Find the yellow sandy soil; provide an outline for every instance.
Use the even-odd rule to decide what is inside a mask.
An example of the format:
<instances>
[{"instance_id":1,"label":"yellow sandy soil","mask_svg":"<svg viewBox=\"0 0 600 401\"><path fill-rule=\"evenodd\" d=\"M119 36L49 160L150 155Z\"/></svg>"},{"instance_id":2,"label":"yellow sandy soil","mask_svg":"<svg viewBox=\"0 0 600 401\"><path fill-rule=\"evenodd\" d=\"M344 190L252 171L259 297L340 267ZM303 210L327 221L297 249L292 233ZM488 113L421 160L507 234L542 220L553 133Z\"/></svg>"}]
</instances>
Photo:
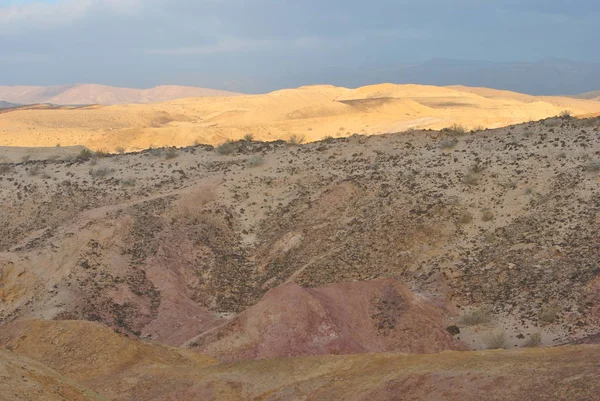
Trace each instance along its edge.
<instances>
[{"instance_id":1,"label":"yellow sandy soil","mask_svg":"<svg viewBox=\"0 0 600 401\"><path fill-rule=\"evenodd\" d=\"M143 105L124 105L75 109L54 109L20 110L0 114L0 146L28 146L41 147L82 145L95 150L101 149L112 152L119 148L130 150L164 146L186 146L195 143L219 144L228 139L238 139L251 132L257 140L289 139L293 134L308 141L321 139L327 136L340 137L355 134L376 134L401 131L411 128L426 128L439 129L458 123L469 129L478 127L491 128L554 116L567 109L576 116L600 112L600 102L562 97L537 97L510 92L479 88L381 84L354 89L326 86L313 86L278 91L264 95L193 98Z\"/></svg>"}]
</instances>

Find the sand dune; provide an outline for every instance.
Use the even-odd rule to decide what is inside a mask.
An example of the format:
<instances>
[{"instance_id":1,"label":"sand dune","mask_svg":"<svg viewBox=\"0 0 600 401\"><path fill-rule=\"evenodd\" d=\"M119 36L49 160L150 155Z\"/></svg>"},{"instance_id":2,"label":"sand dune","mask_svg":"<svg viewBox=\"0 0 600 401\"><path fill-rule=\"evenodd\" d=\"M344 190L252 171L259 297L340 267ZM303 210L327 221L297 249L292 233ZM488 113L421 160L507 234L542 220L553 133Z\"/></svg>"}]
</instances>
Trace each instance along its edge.
<instances>
[{"instance_id":1,"label":"sand dune","mask_svg":"<svg viewBox=\"0 0 600 401\"><path fill-rule=\"evenodd\" d=\"M160 86L149 89L142 89L124 88L93 84L74 84L76 85L53 86L49 87L39 86L0 86L0 100L21 104L51 103L57 105L73 105L96 104L110 105L117 104L158 102L181 98L211 96L215 97L237 95L236 93L220 90L194 87L170 85Z\"/></svg>"},{"instance_id":2,"label":"sand dune","mask_svg":"<svg viewBox=\"0 0 600 401\"><path fill-rule=\"evenodd\" d=\"M510 92L479 88L381 84L354 89L326 86L314 86L283 90L263 95L220 97L189 98L143 105L123 105L75 109L16 110L0 115L0 146L67 146L82 145L94 149L113 151L118 148L132 150L163 146L186 146L195 143L219 144L228 139L238 139L250 132L259 140L289 139L293 134L312 142L328 136L343 137L354 133L377 134L402 131L410 128L439 129L458 123L470 129L477 127L493 128L553 116L566 109L576 116L600 112L600 102L560 97L536 97Z\"/></svg>"}]
</instances>

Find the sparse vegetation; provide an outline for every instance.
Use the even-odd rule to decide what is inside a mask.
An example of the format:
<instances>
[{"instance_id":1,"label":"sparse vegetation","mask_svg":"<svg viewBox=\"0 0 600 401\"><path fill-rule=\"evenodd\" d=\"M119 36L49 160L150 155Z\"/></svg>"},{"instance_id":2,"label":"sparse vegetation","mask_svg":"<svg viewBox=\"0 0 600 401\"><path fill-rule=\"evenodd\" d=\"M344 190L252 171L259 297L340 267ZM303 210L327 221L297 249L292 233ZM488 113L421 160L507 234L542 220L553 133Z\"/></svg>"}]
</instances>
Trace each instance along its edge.
<instances>
[{"instance_id":1,"label":"sparse vegetation","mask_svg":"<svg viewBox=\"0 0 600 401\"><path fill-rule=\"evenodd\" d=\"M525 342L524 346L530 348L539 347L542 343L542 337L541 333L537 332L530 334L529 339Z\"/></svg>"},{"instance_id":2,"label":"sparse vegetation","mask_svg":"<svg viewBox=\"0 0 600 401\"><path fill-rule=\"evenodd\" d=\"M470 170L473 173L477 174L483 172L485 169L485 167L479 163L474 163L476 164L473 164Z\"/></svg>"},{"instance_id":3,"label":"sparse vegetation","mask_svg":"<svg viewBox=\"0 0 600 401\"><path fill-rule=\"evenodd\" d=\"M584 170L590 172L600 172L600 160L595 160L597 161L592 161L588 163L584 166Z\"/></svg>"},{"instance_id":4,"label":"sparse vegetation","mask_svg":"<svg viewBox=\"0 0 600 401\"><path fill-rule=\"evenodd\" d=\"M453 148L458 144L458 140L455 138L446 138L439 143L439 147L443 149L449 149Z\"/></svg>"},{"instance_id":5,"label":"sparse vegetation","mask_svg":"<svg viewBox=\"0 0 600 401\"><path fill-rule=\"evenodd\" d=\"M467 185L473 186L478 184L479 182L479 178L477 174L473 173L467 173L463 178L463 183Z\"/></svg>"},{"instance_id":6,"label":"sparse vegetation","mask_svg":"<svg viewBox=\"0 0 600 401\"><path fill-rule=\"evenodd\" d=\"M262 165L263 163L264 165L264 158L263 158L259 156L253 156L247 160L246 165L249 167L257 167Z\"/></svg>"},{"instance_id":7,"label":"sparse vegetation","mask_svg":"<svg viewBox=\"0 0 600 401\"><path fill-rule=\"evenodd\" d=\"M559 115L560 118L563 119L569 119L573 118L572 113L568 110L563 110Z\"/></svg>"},{"instance_id":8,"label":"sparse vegetation","mask_svg":"<svg viewBox=\"0 0 600 401\"><path fill-rule=\"evenodd\" d=\"M237 144L232 140L227 140L227 141L220 145L215 148L215 150L218 154L223 155L229 155L237 151Z\"/></svg>"},{"instance_id":9,"label":"sparse vegetation","mask_svg":"<svg viewBox=\"0 0 600 401\"><path fill-rule=\"evenodd\" d=\"M487 222L494 220L495 217L492 211L488 209L484 209L482 212L482 221Z\"/></svg>"},{"instance_id":10,"label":"sparse vegetation","mask_svg":"<svg viewBox=\"0 0 600 401\"><path fill-rule=\"evenodd\" d=\"M546 324L550 324L554 322L558 316L560 310L558 307L552 306L545 306L547 307L543 307L541 311L540 310L539 318L541 322Z\"/></svg>"},{"instance_id":11,"label":"sparse vegetation","mask_svg":"<svg viewBox=\"0 0 600 401\"><path fill-rule=\"evenodd\" d=\"M248 133L244 135L243 140L247 142L250 142L254 141L254 134L250 133Z\"/></svg>"},{"instance_id":12,"label":"sparse vegetation","mask_svg":"<svg viewBox=\"0 0 600 401\"><path fill-rule=\"evenodd\" d=\"M78 155L76 158L77 161L87 161L91 159L94 155L94 152L93 152L88 149L83 149Z\"/></svg>"},{"instance_id":13,"label":"sparse vegetation","mask_svg":"<svg viewBox=\"0 0 600 401\"><path fill-rule=\"evenodd\" d=\"M173 147L167 149L164 154L166 159L171 160L169 159L173 159L179 156L179 153L177 149Z\"/></svg>"},{"instance_id":14,"label":"sparse vegetation","mask_svg":"<svg viewBox=\"0 0 600 401\"><path fill-rule=\"evenodd\" d=\"M128 178L121 180L121 184L125 187L131 187L135 186L136 182L136 180L137 179L129 177L131 178Z\"/></svg>"},{"instance_id":15,"label":"sparse vegetation","mask_svg":"<svg viewBox=\"0 0 600 401\"><path fill-rule=\"evenodd\" d=\"M151 155L155 157L162 157L163 153L164 153L164 149L162 148L153 148L151 146L149 150Z\"/></svg>"},{"instance_id":16,"label":"sparse vegetation","mask_svg":"<svg viewBox=\"0 0 600 401\"><path fill-rule=\"evenodd\" d=\"M104 158L109 156L109 154L106 150L102 149L100 149L95 152L95 156L98 158Z\"/></svg>"},{"instance_id":17,"label":"sparse vegetation","mask_svg":"<svg viewBox=\"0 0 600 401\"><path fill-rule=\"evenodd\" d=\"M28 172L30 176L36 176L40 174L41 170L41 168L37 165L35 165L31 167Z\"/></svg>"},{"instance_id":18,"label":"sparse vegetation","mask_svg":"<svg viewBox=\"0 0 600 401\"><path fill-rule=\"evenodd\" d=\"M461 224L468 224L472 222L473 221L473 217L471 213L465 212L460 215L458 221Z\"/></svg>"},{"instance_id":19,"label":"sparse vegetation","mask_svg":"<svg viewBox=\"0 0 600 401\"><path fill-rule=\"evenodd\" d=\"M472 326L489 323L491 320L492 315L492 311L488 308L480 308L473 311L464 315L460 319L460 323L466 326Z\"/></svg>"},{"instance_id":20,"label":"sparse vegetation","mask_svg":"<svg viewBox=\"0 0 600 401\"><path fill-rule=\"evenodd\" d=\"M503 332L499 332L487 335L484 339L484 343L487 349L503 349L507 348L508 341L507 338L506 333L502 331Z\"/></svg>"},{"instance_id":21,"label":"sparse vegetation","mask_svg":"<svg viewBox=\"0 0 600 401\"><path fill-rule=\"evenodd\" d=\"M11 173L13 171L12 167L8 164L0 164L0 175Z\"/></svg>"},{"instance_id":22,"label":"sparse vegetation","mask_svg":"<svg viewBox=\"0 0 600 401\"><path fill-rule=\"evenodd\" d=\"M89 173L93 178L103 178L107 176L113 172L114 170L107 167L102 167L95 169L91 169Z\"/></svg>"},{"instance_id":23,"label":"sparse vegetation","mask_svg":"<svg viewBox=\"0 0 600 401\"><path fill-rule=\"evenodd\" d=\"M442 132L445 132L452 136L461 136L466 135L468 131L467 130L464 126L460 124L455 123L449 127L443 129Z\"/></svg>"},{"instance_id":24,"label":"sparse vegetation","mask_svg":"<svg viewBox=\"0 0 600 401\"><path fill-rule=\"evenodd\" d=\"M288 143L292 145L299 145L305 142L305 137L302 135L298 135L294 134L290 136Z\"/></svg>"}]
</instances>

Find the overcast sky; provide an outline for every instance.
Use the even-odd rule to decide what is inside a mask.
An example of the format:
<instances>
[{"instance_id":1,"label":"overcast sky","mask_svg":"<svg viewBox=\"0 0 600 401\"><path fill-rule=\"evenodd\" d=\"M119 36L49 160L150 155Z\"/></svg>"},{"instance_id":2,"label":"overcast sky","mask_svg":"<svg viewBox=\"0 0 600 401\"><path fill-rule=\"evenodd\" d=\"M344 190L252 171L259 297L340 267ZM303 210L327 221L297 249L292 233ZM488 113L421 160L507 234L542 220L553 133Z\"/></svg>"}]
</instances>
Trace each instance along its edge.
<instances>
[{"instance_id":1,"label":"overcast sky","mask_svg":"<svg viewBox=\"0 0 600 401\"><path fill-rule=\"evenodd\" d=\"M600 62L600 0L243 0L0 0L0 85L49 85L88 82L133 87L148 87L160 84L181 84L232 89L247 88L253 80L260 83L255 90L272 89L268 86L292 84L287 78L301 73L334 67L354 68L369 65L388 66L437 58L500 61L533 61L554 57L586 62Z\"/></svg>"}]
</instances>

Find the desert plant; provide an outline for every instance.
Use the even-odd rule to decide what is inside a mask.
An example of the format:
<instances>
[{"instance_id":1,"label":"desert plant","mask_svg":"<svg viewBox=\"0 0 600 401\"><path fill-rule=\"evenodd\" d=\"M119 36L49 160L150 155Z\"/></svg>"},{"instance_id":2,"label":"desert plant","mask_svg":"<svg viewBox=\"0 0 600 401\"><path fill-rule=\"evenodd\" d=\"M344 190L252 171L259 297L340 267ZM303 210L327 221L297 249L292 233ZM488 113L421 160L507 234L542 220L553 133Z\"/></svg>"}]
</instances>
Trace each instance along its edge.
<instances>
[{"instance_id":1,"label":"desert plant","mask_svg":"<svg viewBox=\"0 0 600 401\"><path fill-rule=\"evenodd\" d=\"M99 149L95 151L95 156L98 158L103 158L108 157L109 153L105 150L103 149Z\"/></svg>"},{"instance_id":2,"label":"desert plant","mask_svg":"<svg viewBox=\"0 0 600 401\"><path fill-rule=\"evenodd\" d=\"M483 172L485 169L485 167L479 163L475 163L471 168L470 171L475 174Z\"/></svg>"},{"instance_id":3,"label":"desert plant","mask_svg":"<svg viewBox=\"0 0 600 401\"><path fill-rule=\"evenodd\" d=\"M163 155L164 151L164 149L162 148L154 148L150 147L149 150L150 154L155 157L160 157Z\"/></svg>"},{"instance_id":4,"label":"desert plant","mask_svg":"<svg viewBox=\"0 0 600 401\"><path fill-rule=\"evenodd\" d=\"M460 323L466 326L473 326L487 323L491 322L492 312L489 308L480 308L473 311L464 315L460 319Z\"/></svg>"},{"instance_id":5,"label":"desert plant","mask_svg":"<svg viewBox=\"0 0 600 401\"><path fill-rule=\"evenodd\" d=\"M305 136L301 135L292 134L289 139L288 142L289 144L294 145L298 145L302 144L305 140Z\"/></svg>"},{"instance_id":6,"label":"desert plant","mask_svg":"<svg viewBox=\"0 0 600 401\"><path fill-rule=\"evenodd\" d=\"M560 112L559 117L563 119L569 119L574 118L569 110L564 110Z\"/></svg>"},{"instance_id":7,"label":"desert plant","mask_svg":"<svg viewBox=\"0 0 600 401\"><path fill-rule=\"evenodd\" d=\"M247 142L251 142L254 141L254 134L250 133L248 133L243 136L243 140Z\"/></svg>"},{"instance_id":8,"label":"desert plant","mask_svg":"<svg viewBox=\"0 0 600 401\"><path fill-rule=\"evenodd\" d=\"M13 171L12 167L8 164L0 164L0 175L5 174L7 174Z\"/></svg>"},{"instance_id":9,"label":"desert plant","mask_svg":"<svg viewBox=\"0 0 600 401\"><path fill-rule=\"evenodd\" d=\"M524 346L527 347L531 348L538 347L541 345L542 341L542 337L541 333L538 332L530 334L529 339L525 342Z\"/></svg>"},{"instance_id":10,"label":"desert plant","mask_svg":"<svg viewBox=\"0 0 600 401\"><path fill-rule=\"evenodd\" d=\"M136 182L136 179L134 178L127 178L120 181L123 186L130 187L135 186Z\"/></svg>"},{"instance_id":11,"label":"desert plant","mask_svg":"<svg viewBox=\"0 0 600 401\"><path fill-rule=\"evenodd\" d=\"M41 170L41 168L37 165L35 165L31 167L28 172L30 176L36 176L40 174Z\"/></svg>"},{"instance_id":12,"label":"desert plant","mask_svg":"<svg viewBox=\"0 0 600 401\"><path fill-rule=\"evenodd\" d=\"M168 148L165 152L164 154L166 159L173 159L179 156L179 153L176 148Z\"/></svg>"},{"instance_id":13,"label":"desert plant","mask_svg":"<svg viewBox=\"0 0 600 401\"><path fill-rule=\"evenodd\" d=\"M227 141L220 145L215 148L215 150L218 154L225 155L229 155L237 151L237 144L232 140L227 140Z\"/></svg>"},{"instance_id":14,"label":"desert plant","mask_svg":"<svg viewBox=\"0 0 600 401\"><path fill-rule=\"evenodd\" d=\"M246 165L249 167L257 167L262 165L263 163L264 165L264 158L263 158L259 156L253 156L247 160Z\"/></svg>"},{"instance_id":15,"label":"desert plant","mask_svg":"<svg viewBox=\"0 0 600 401\"><path fill-rule=\"evenodd\" d=\"M330 143L334 141L334 137L330 135L326 135L328 136L323 137L322 141L328 143Z\"/></svg>"},{"instance_id":16,"label":"desert plant","mask_svg":"<svg viewBox=\"0 0 600 401\"><path fill-rule=\"evenodd\" d=\"M101 178L105 177L114 171L114 170L107 167L102 167L95 169L91 169L89 173L91 177L97 178Z\"/></svg>"},{"instance_id":17,"label":"desert plant","mask_svg":"<svg viewBox=\"0 0 600 401\"><path fill-rule=\"evenodd\" d=\"M595 160L597 161L592 161L588 163L584 166L584 170L590 172L600 172L600 160Z\"/></svg>"},{"instance_id":18,"label":"desert plant","mask_svg":"<svg viewBox=\"0 0 600 401\"><path fill-rule=\"evenodd\" d=\"M473 133L480 132L485 130L485 127L481 125L478 125L474 127L473 128L471 131Z\"/></svg>"},{"instance_id":19,"label":"desert plant","mask_svg":"<svg viewBox=\"0 0 600 401\"><path fill-rule=\"evenodd\" d=\"M508 344L507 338L505 332L501 331L503 332L499 332L487 335L484 339L485 344L487 349L503 349L507 348L507 342Z\"/></svg>"},{"instance_id":20,"label":"desert plant","mask_svg":"<svg viewBox=\"0 0 600 401\"><path fill-rule=\"evenodd\" d=\"M464 184L473 186L478 184L479 180L477 174L473 173L469 173L464 176L463 181Z\"/></svg>"},{"instance_id":21,"label":"desert plant","mask_svg":"<svg viewBox=\"0 0 600 401\"><path fill-rule=\"evenodd\" d=\"M457 139L453 138L446 138L439 143L439 147L443 149L449 149L453 148L457 145L458 141Z\"/></svg>"},{"instance_id":22,"label":"desert plant","mask_svg":"<svg viewBox=\"0 0 600 401\"><path fill-rule=\"evenodd\" d=\"M460 215L458 220L460 224L468 224L472 222L473 221L473 217L470 213L466 212Z\"/></svg>"},{"instance_id":23,"label":"desert plant","mask_svg":"<svg viewBox=\"0 0 600 401\"><path fill-rule=\"evenodd\" d=\"M467 130L463 125L456 123L455 123L449 127L443 129L442 131L447 133L453 136L462 136L466 134L467 134Z\"/></svg>"},{"instance_id":24,"label":"desert plant","mask_svg":"<svg viewBox=\"0 0 600 401\"><path fill-rule=\"evenodd\" d=\"M76 158L77 161L85 161L89 160L94 156L94 152L93 152L88 149L83 149L78 155Z\"/></svg>"},{"instance_id":25,"label":"desert plant","mask_svg":"<svg viewBox=\"0 0 600 401\"><path fill-rule=\"evenodd\" d=\"M549 324L554 322L558 316L560 310L558 307L552 306L547 306L542 308L540 312L539 317L540 321L544 323Z\"/></svg>"},{"instance_id":26,"label":"desert plant","mask_svg":"<svg viewBox=\"0 0 600 401\"><path fill-rule=\"evenodd\" d=\"M495 216L494 216L493 212L488 209L484 209L482 212L482 221L487 222L494 220Z\"/></svg>"},{"instance_id":27,"label":"desert plant","mask_svg":"<svg viewBox=\"0 0 600 401\"><path fill-rule=\"evenodd\" d=\"M549 127L553 128L559 126L561 123L559 119L557 118L551 118L544 121L544 125L547 127Z\"/></svg>"}]
</instances>

